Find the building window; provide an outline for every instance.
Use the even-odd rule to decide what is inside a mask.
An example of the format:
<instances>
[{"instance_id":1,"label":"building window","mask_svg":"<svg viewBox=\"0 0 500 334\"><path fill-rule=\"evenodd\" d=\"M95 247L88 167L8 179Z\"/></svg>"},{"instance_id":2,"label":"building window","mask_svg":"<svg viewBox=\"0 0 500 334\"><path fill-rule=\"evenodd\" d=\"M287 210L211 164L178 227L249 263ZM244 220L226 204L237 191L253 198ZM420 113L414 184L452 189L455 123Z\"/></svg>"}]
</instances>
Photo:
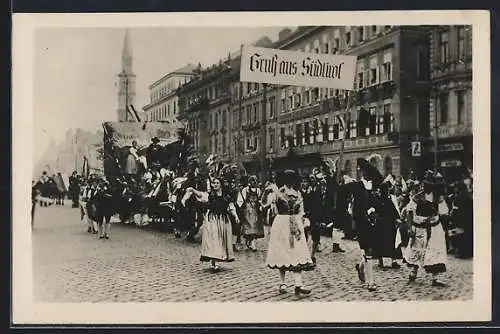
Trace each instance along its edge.
<instances>
[{"instance_id":1,"label":"building window","mask_svg":"<svg viewBox=\"0 0 500 334\"><path fill-rule=\"evenodd\" d=\"M319 121L318 119L314 119L313 124L313 137L315 142L322 142L322 133L320 127Z\"/></svg>"},{"instance_id":2,"label":"building window","mask_svg":"<svg viewBox=\"0 0 500 334\"><path fill-rule=\"evenodd\" d=\"M378 30L378 26L376 25L372 25L371 28L371 32L372 36L375 36L377 34Z\"/></svg>"},{"instance_id":3,"label":"building window","mask_svg":"<svg viewBox=\"0 0 500 334\"><path fill-rule=\"evenodd\" d=\"M304 141L303 143L302 126L301 124L296 124L296 132L295 136L297 141L298 146L303 145Z\"/></svg>"},{"instance_id":4,"label":"building window","mask_svg":"<svg viewBox=\"0 0 500 334\"><path fill-rule=\"evenodd\" d=\"M246 108L246 117L245 124L250 124L252 119L252 114L251 116L252 110L251 111L252 106L251 105L247 105Z\"/></svg>"},{"instance_id":5,"label":"building window","mask_svg":"<svg viewBox=\"0 0 500 334\"><path fill-rule=\"evenodd\" d=\"M360 43L364 41L364 27L358 27L358 42L360 42Z\"/></svg>"},{"instance_id":6,"label":"building window","mask_svg":"<svg viewBox=\"0 0 500 334\"><path fill-rule=\"evenodd\" d=\"M357 136L357 122L355 120L352 120L348 123L350 123L349 128L350 126L349 133L349 138L356 138Z\"/></svg>"},{"instance_id":7,"label":"building window","mask_svg":"<svg viewBox=\"0 0 500 334\"><path fill-rule=\"evenodd\" d=\"M258 111L259 107L258 109L259 104L257 103L256 102L253 106L253 123L257 123L258 119L258 115L259 109Z\"/></svg>"},{"instance_id":8,"label":"building window","mask_svg":"<svg viewBox=\"0 0 500 334\"><path fill-rule=\"evenodd\" d=\"M383 115L379 116L383 119L381 119L382 123L382 131L379 131L379 133L385 133L392 132L394 129L394 118L393 114L391 110L391 104L388 103L383 105ZM379 123L380 125L380 121L379 119Z\"/></svg>"},{"instance_id":9,"label":"building window","mask_svg":"<svg viewBox=\"0 0 500 334\"><path fill-rule=\"evenodd\" d=\"M335 54L339 51L340 47L340 40L338 37L333 39L332 52Z\"/></svg>"},{"instance_id":10,"label":"building window","mask_svg":"<svg viewBox=\"0 0 500 334\"><path fill-rule=\"evenodd\" d=\"M370 57L370 74L369 81L370 85L374 85L378 83L378 60L377 55L373 55L375 56Z\"/></svg>"},{"instance_id":11,"label":"building window","mask_svg":"<svg viewBox=\"0 0 500 334\"><path fill-rule=\"evenodd\" d=\"M269 97L269 116L270 118L274 118L275 116L275 112L274 108L275 102L275 97L271 97L270 99Z\"/></svg>"},{"instance_id":12,"label":"building window","mask_svg":"<svg viewBox=\"0 0 500 334\"><path fill-rule=\"evenodd\" d=\"M320 94L319 87L318 89L317 87L312 90L313 98L313 102L317 103L320 98Z\"/></svg>"},{"instance_id":13,"label":"building window","mask_svg":"<svg viewBox=\"0 0 500 334\"><path fill-rule=\"evenodd\" d=\"M460 60L464 60L465 56L465 28L463 27L458 27L457 33L458 55L458 59Z\"/></svg>"},{"instance_id":14,"label":"building window","mask_svg":"<svg viewBox=\"0 0 500 334\"><path fill-rule=\"evenodd\" d=\"M299 91L295 96L295 105L296 107L300 107L301 105L301 99L302 95Z\"/></svg>"},{"instance_id":15,"label":"building window","mask_svg":"<svg viewBox=\"0 0 500 334\"><path fill-rule=\"evenodd\" d=\"M251 138L248 136L246 139L246 150L249 151L252 149L251 144L252 144L251 142Z\"/></svg>"},{"instance_id":16,"label":"building window","mask_svg":"<svg viewBox=\"0 0 500 334\"><path fill-rule=\"evenodd\" d=\"M427 79L427 58L425 52L422 50L418 50L417 53L416 59L417 75L417 79L423 80Z\"/></svg>"},{"instance_id":17,"label":"building window","mask_svg":"<svg viewBox=\"0 0 500 334\"><path fill-rule=\"evenodd\" d=\"M440 59L441 63L447 63L449 58L449 32L447 31L445 32L441 32L439 36L439 41Z\"/></svg>"},{"instance_id":18,"label":"building window","mask_svg":"<svg viewBox=\"0 0 500 334\"><path fill-rule=\"evenodd\" d=\"M383 82L392 80L392 51L388 51L384 53L383 57L383 61L381 77L381 81Z\"/></svg>"},{"instance_id":19,"label":"building window","mask_svg":"<svg viewBox=\"0 0 500 334\"><path fill-rule=\"evenodd\" d=\"M305 105L309 105L310 103L310 94L309 90L307 90L303 92L304 96L304 103Z\"/></svg>"},{"instance_id":20,"label":"building window","mask_svg":"<svg viewBox=\"0 0 500 334\"><path fill-rule=\"evenodd\" d=\"M328 118L325 118L322 123L322 141L328 141L329 139L329 129Z\"/></svg>"},{"instance_id":21,"label":"building window","mask_svg":"<svg viewBox=\"0 0 500 334\"><path fill-rule=\"evenodd\" d=\"M392 158L388 156L387 155L384 159L384 168L385 176L392 175L393 170L392 169Z\"/></svg>"},{"instance_id":22,"label":"building window","mask_svg":"<svg viewBox=\"0 0 500 334\"><path fill-rule=\"evenodd\" d=\"M269 129L269 134L270 132L269 139L269 149L273 149L274 148L275 140L274 133L272 133L272 129Z\"/></svg>"},{"instance_id":23,"label":"building window","mask_svg":"<svg viewBox=\"0 0 500 334\"><path fill-rule=\"evenodd\" d=\"M333 120L333 140L339 139L340 133L340 125L337 117L334 117Z\"/></svg>"},{"instance_id":24,"label":"building window","mask_svg":"<svg viewBox=\"0 0 500 334\"><path fill-rule=\"evenodd\" d=\"M329 45L330 44L326 43L324 45L324 53L327 54L329 53Z\"/></svg>"},{"instance_id":25,"label":"building window","mask_svg":"<svg viewBox=\"0 0 500 334\"><path fill-rule=\"evenodd\" d=\"M357 78L356 76L357 81L357 85L358 89L362 89L364 86L364 73L365 69L364 65L364 61L363 59L359 59L359 61L357 65Z\"/></svg>"},{"instance_id":26,"label":"building window","mask_svg":"<svg viewBox=\"0 0 500 334\"><path fill-rule=\"evenodd\" d=\"M348 47L351 46L351 33L349 30L348 33L347 31L345 35L346 39L346 44Z\"/></svg>"},{"instance_id":27,"label":"building window","mask_svg":"<svg viewBox=\"0 0 500 334\"><path fill-rule=\"evenodd\" d=\"M247 95L250 94L250 93L252 89L252 83L247 83Z\"/></svg>"},{"instance_id":28,"label":"building window","mask_svg":"<svg viewBox=\"0 0 500 334\"><path fill-rule=\"evenodd\" d=\"M293 110L294 109L293 102L293 97L291 94L288 98L287 103L287 108L285 109L289 110Z\"/></svg>"},{"instance_id":29,"label":"building window","mask_svg":"<svg viewBox=\"0 0 500 334\"><path fill-rule=\"evenodd\" d=\"M449 112L449 102L448 104L449 94L447 93L441 93L439 97L440 120L441 125L442 124L446 124L448 122Z\"/></svg>"},{"instance_id":30,"label":"building window","mask_svg":"<svg viewBox=\"0 0 500 334\"><path fill-rule=\"evenodd\" d=\"M464 123L465 109L465 92L461 91L457 91L456 93L457 103L457 122L458 124L462 124Z\"/></svg>"},{"instance_id":31,"label":"building window","mask_svg":"<svg viewBox=\"0 0 500 334\"><path fill-rule=\"evenodd\" d=\"M311 134L311 130L309 124L309 122L305 122L304 125L304 134L305 144L310 144L312 141Z\"/></svg>"},{"instance_id":32,"label":"building window","mask_svg":"<svg viewBox=\"0 0 500 334\"><path fill-rule=\"evenodd\" d=\"M285 128L281 127L283 128L280 128L280 144L281 148L284 148L286 145L286 135Z\"/></svg>"},{"instance_id":33,"label":"building window","mask_svg":"<svg viewBox=\"0 0 500 334\"><path fill-rule=\"evenodd\" d=\"M370 107L369 110L369 135L373 135L377 134L377 116L376 107Z\"/></svg>"},{"instance_id":34,"label":"building window","mask_svg":"<svg viewBox=\"0 0 500 334\"><path fill-rule=\"evenodd\" d=\"M222 126L225 127L227 126L226 112L224 109L222 112Z\"/></svg>"}]
</instances>

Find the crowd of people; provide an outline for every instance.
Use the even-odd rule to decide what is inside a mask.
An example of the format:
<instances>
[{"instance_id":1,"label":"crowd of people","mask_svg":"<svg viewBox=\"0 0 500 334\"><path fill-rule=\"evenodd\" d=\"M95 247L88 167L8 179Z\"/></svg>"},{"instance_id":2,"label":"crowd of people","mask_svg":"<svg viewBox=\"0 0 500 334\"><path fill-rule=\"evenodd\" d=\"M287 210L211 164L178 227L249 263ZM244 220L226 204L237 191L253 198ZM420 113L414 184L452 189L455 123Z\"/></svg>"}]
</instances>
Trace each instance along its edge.
<instances>
[{"instance_id":1,"label":"crowd of people","mask_svg":"<svg viewBox=\"0 0 500 334\"><path fill-rule=\"evenodd\" d=\"M140 158L133 144L122 175L109 180L101 176L92 176L79 182L81 218L87 223L87 233L98 234L100 239L109 239L109 217L118 213L122 222L144 225L156 222L172 225L175 237L193 241L201 231L201 248L200 261L209 263L212 271L219 272L221 263L236 261L237 253L245 247L250 251L267 250L266 266L279 271L279 293L286 293L285 274L290 271L295 278L295 295L308 295L311 291L302 283L302 271L313 270L318 265L316 255L325 249L320 246L324 235L331 237L331 252L344 254L340 239L350 239L358 242L363 255L353 269L370 292L377 289L373 265L398 269L404 264L410 268L409 282L415 281L420 269L431 273L433 286L447 286L439 275L445 271L448 254L452 252L461 257L471 257L473 248L472 177L468 173L458 182L448 184L439 172L430 170L418 179L413 172L406 178L391 175L383 176L364 159L358 159L358 174L356 178L336 170L332 160L327 160L310 175L301 176L294 170L270 171L268 179L260 181L255 175L247 175L240 166L223 164L212 155L202 163L195 156L189 159L184 170L173 170L153 160ZM142 161L144 168L140 173L136 164ZM267 245L262 242L266 236L270 236Z\"/></svg>"}]
</instances>

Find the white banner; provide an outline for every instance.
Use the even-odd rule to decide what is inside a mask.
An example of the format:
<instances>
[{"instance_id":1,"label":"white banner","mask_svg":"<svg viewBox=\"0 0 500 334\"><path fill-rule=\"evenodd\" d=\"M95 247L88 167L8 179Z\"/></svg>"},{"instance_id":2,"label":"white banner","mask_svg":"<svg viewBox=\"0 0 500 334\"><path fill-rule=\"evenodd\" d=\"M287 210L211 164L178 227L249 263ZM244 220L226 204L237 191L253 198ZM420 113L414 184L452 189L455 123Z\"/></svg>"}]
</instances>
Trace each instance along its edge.
<instances>
[{"instance_id":1,"label":"white banner","mask_svg":"<svg viewBox=\"0 0 500 334\"><path fill-rule=\"evenodd\" d=\"M284 85L289 85L309 87L320 87L353 90L357 57L353 56L335 55L287 51L275 49L244 46L242 53L240 75L241 82L254 82Z\"/></svg>"}]
</instances>

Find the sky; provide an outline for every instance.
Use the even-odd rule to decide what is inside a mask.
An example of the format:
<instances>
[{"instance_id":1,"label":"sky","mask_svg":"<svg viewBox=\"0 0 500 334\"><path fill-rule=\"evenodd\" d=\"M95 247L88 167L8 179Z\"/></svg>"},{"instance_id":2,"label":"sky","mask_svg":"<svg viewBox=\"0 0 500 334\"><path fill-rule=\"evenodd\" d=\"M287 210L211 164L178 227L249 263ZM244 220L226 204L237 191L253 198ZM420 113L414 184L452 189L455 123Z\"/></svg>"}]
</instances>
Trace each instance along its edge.
<instances>
[{"instance_id":1,"label":"sky","mask_svg":"<svg viewBox=\"0 0 500 334\"><path fill-rule=\"evenodd\" d=\"M118 104L117 91L117 75L121 69L121 54L125 29L113 28L42 28L35 31L34 78L34 128L35 162L43 155L53 138L57 143L62 141L67 130L79 128L94 131L100 129L102 121L115 121ZM141 110L149 101L149 85L164 75L189 63L195 64L210 65L228 57L229 52L239 51L240 45L254 42L265 35L275 42L282 27L260 28L171 28L133 28L129 30L130 42L133 54L133 66L136 77L136 109Z\"/></svg>"}]
</instances>

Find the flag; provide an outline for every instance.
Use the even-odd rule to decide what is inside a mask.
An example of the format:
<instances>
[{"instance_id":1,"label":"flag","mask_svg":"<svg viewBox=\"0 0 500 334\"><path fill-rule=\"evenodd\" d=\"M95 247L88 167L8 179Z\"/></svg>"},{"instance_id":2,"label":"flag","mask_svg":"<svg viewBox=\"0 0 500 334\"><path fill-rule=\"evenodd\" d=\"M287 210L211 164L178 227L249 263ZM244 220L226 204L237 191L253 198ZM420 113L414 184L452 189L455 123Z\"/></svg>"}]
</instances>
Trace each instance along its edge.
<instances>
[{"instance_id":1,"label":"flag","mask_svg":"<svg viewBox=\"0 0 500 334\"><path fill-rule=\"evenodd\" d=\"M337 115L336 117L338 121L339 125L339 129L341 133L341 139L344 139L345 137L346 127L346 123L344 117L340 115Z\"/></svg>"},{"instance_id":2,"label":"flag","mask_svg":"<svg viewBox=\"0 0 500 334\"><path fill-rule=\"evenodd\" d=\"M132 117L132 119L136 122L140 122L141 120L138 113L135 109L133 105L127 105L127 111Z\"/></svg>"}]
</instances>

